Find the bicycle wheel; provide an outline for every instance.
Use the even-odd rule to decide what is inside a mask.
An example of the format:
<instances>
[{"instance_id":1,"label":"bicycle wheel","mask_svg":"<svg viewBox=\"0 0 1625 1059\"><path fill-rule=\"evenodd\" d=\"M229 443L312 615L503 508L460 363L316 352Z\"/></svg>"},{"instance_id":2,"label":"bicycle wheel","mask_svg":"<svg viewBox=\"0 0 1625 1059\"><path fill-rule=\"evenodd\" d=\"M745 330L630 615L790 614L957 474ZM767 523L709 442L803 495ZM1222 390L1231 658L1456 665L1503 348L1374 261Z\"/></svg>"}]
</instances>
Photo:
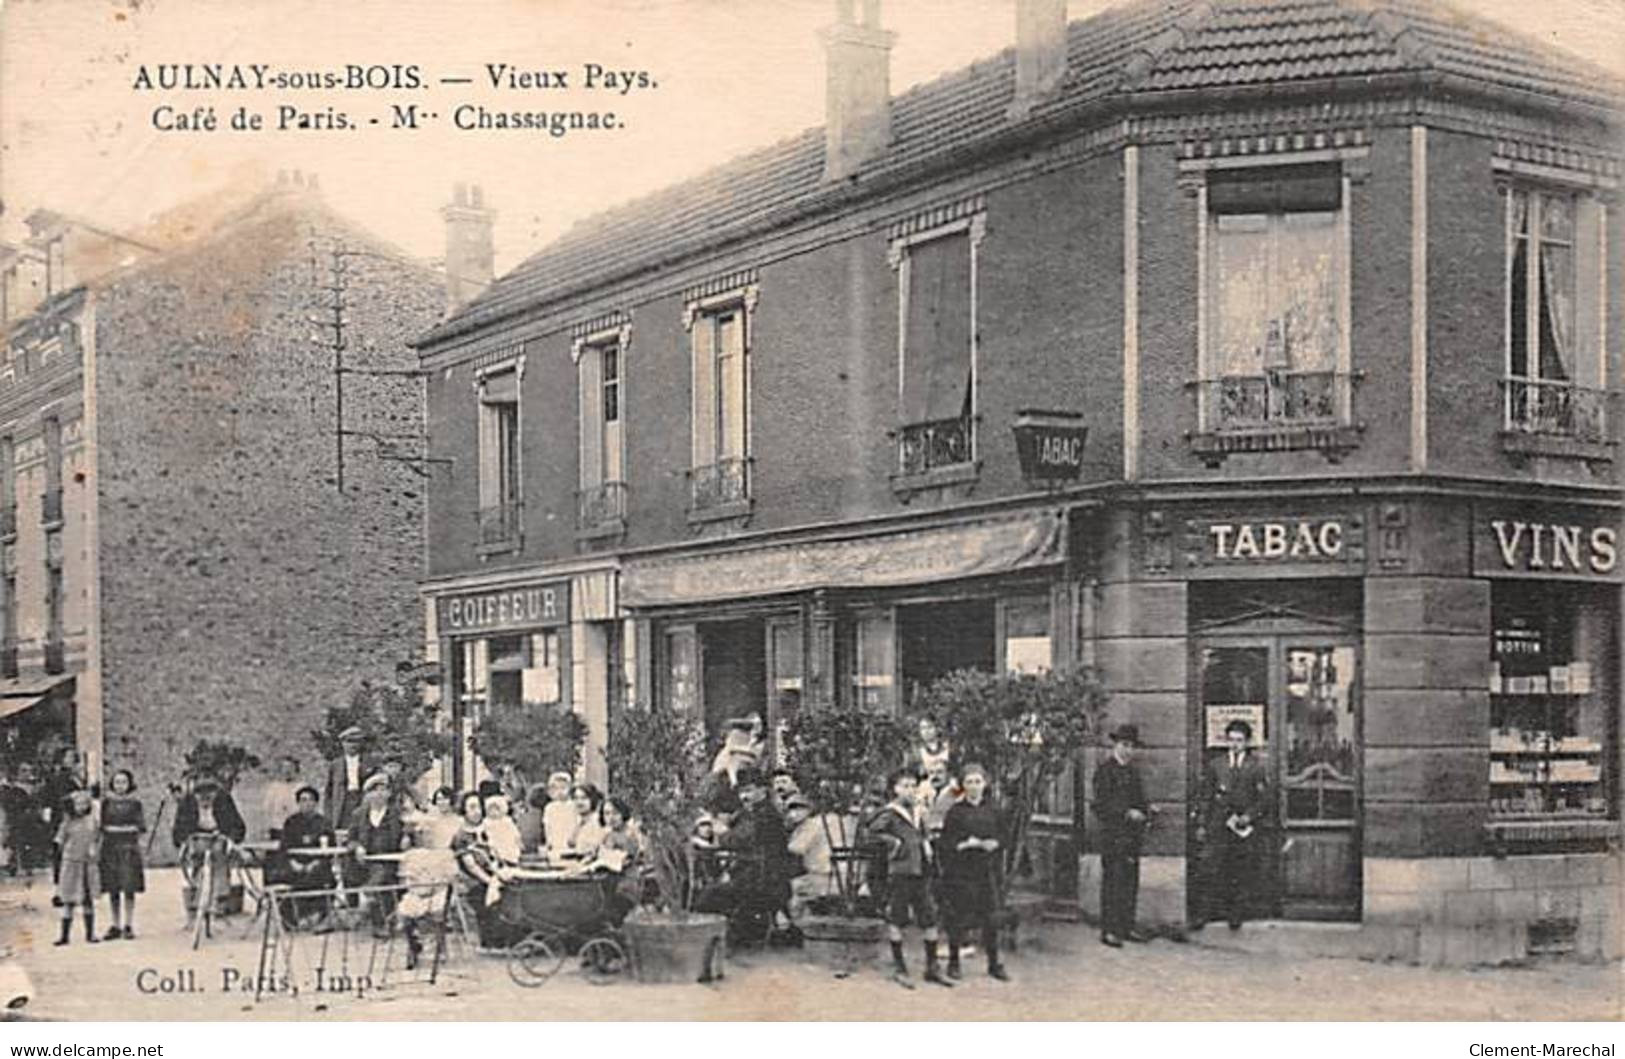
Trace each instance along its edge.
<instances>
[{"instance_id":1,"label":"bicycle wheel","mask_svg":"<svg viewBox=\"0 0 1625 1059\"><path fill-rule=\"evenodd\" d=\"M208 924L213 908L214 870L214 858L212 848L204 851L202 862L196 876L194 916L192 926L192 947L195 951L200 945L202 939L208 932Z\"/></svg>"},{"instance_id":2,"label":"bicycle wheel","mask_svg":"<svg viewBox=\"0 0 1625 1059\"><path fill-rule=\"evenodd\" d=\"M627 957L624 949L614 938L603 936L588 940L579 951L579 963L582 974L589 983L597 985L609 984L624 974L627 968Z\"/></svg>"},{"instance_id":3,"label":"bicycle wheel","mask_svg":"<svg viewBox=\"0 0 1625 1059\"><path fill-rule=\"evenodd\" d=\"M540 934L532 934L515 945L510 951L507 962L507 969L510 977L518 985L528 988L538 987L546 983L562 966L562 958Z\"/></svg>"}]
</instances>

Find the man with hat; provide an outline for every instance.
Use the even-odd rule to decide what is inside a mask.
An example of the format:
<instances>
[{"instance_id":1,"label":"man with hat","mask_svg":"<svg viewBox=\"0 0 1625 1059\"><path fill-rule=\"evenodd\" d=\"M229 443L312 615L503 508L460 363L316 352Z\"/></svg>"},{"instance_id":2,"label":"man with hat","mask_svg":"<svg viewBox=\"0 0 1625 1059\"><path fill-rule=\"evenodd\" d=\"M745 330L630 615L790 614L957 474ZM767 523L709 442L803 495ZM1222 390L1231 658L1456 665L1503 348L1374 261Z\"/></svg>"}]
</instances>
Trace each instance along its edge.
<instances>
[{"instance_id":1,"label":"man with hat","mask_svg":"<svg viewBox=\"0 0 1625 1059\"><path fill-rule=\"evenodd\" d=\"M324 792L323 801L336 827L346 827L362 801L363 782L377 770L376 763L363 754L364 733L360 727L351 724L339 734L341 754L329 762Z\"/></svg>"},{"instance_id":2,"label":"man with hat","mask_svg":"<svg viewBox=\"0 0 1625 1059\"><path fill-rule=\"evenodd\" d=\"M746 931L763 938L778 911L787 905L789 894L787 835L778 811L770 799L767 779L758 769L747 767L738 771L737 782L741 810L730 829L722 836L722 847L735 856L732 872L735 917Z\"/></svg>"},{"instance_id":3,"label":"man with hat","mask_svg":"<svg viewBox=\"0 0 1625 1059\"><path fill-rule=\"evenodd\" d=\"M1241 929L1246 904L1255 886L1255 868L1260 844L1258 836L1266 815L1268 803L1267 777L1262 760L1250 750L1253 728L1245 719L1231 719L1225 729L1226 746L1208 761L1201 808L1197 812L1205 812L1205 820L1198 819L1198 843L1207 844L1216 872L1215 888L1205 912L1224 911L1231 931Z\"/></svg>"},{"instance_id":4,"label":"man with hat","mask_svg":"<svg viewBox=\"0 0 1625 1059\"><path fill-rule=\"evenodd\" d=\"M1149 940L1135 928L1141 848L1151 813L1138 769L1133 764L1134 752L1140 740L1136 725L1124 723L1111 732L1111 753L1096 770L1093 786L1095 812L1102 826L1100 845L1102 864L1101 894L1102 944L1120 948L1124 939L1139 942Z\"/></svg>"},{"instance_id":5,"label":"man with hat","mask_svg":"<svg viewBox=\"0 0 1625 1059\"><path fill-rule=\"evenodd\" d=\"M380 887L393 885L397 877L397 862L370 859L381 855L398 853L403 849L405 833L398 800L395 796L389 776L378 771L364 781L362 802L348 821L348 841L354 858L344 867L347 883L354 887ZM393 904L393 894L376 893L367 895L375 927L382 927Z\"/></svg>"}]
</instances>

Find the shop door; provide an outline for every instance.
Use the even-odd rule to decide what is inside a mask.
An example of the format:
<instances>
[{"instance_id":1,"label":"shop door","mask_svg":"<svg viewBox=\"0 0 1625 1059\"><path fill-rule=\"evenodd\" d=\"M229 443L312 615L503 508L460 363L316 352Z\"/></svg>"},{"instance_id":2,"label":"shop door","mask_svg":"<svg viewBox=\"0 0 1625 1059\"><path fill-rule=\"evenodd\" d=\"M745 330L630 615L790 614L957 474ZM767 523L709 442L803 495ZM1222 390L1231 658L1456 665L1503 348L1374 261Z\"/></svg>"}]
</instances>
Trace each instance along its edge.
<instances>
[{"instance_id":1,"label":"shop door","mask_svg":"<svg viewBox=\"0 0 1625 1059\"><path fill-rule=\"evenodd\" d=\"M1210 635L1197 642L1196 734L1204 747L1203 762L1192 774L1193 802L1203 788L1203 771L1223 754L1224 730L1233 718L1246 720L1253 730L1253 752L1263 756L1270 785L1271 819L1260 833L1251 914L1299 919L1358 920L1361 901L1358 651L1355 640L1322 632L1279 632L1267 635ZM1211 850L1194 850L1199 886L1213 886Z\"/></svg>"}]
</instances>

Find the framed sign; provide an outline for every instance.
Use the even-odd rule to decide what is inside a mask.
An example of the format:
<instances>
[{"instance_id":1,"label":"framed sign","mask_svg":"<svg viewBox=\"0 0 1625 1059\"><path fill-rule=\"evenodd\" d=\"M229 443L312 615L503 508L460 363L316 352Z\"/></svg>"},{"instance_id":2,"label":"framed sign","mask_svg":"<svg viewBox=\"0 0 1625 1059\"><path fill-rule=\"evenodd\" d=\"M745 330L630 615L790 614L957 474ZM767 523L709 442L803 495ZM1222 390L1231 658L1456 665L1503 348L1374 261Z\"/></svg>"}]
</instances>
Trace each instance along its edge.
<instances>
[{"instance_id":1,"label":"framed sign","mask_svg":"<svg viewBox=\"0 0 1625 1059\"><path fill-rule=\"evenodd\" d=\"M1239 720L1247 722L1253 731L1249 747L1262 748L1266 742L1265 720L1266 708L1264 704L1224 704L1205 706L1205 743L1208 748L1226 747L1225 729L1232 721Z\"/></svg>"}]
</instances>

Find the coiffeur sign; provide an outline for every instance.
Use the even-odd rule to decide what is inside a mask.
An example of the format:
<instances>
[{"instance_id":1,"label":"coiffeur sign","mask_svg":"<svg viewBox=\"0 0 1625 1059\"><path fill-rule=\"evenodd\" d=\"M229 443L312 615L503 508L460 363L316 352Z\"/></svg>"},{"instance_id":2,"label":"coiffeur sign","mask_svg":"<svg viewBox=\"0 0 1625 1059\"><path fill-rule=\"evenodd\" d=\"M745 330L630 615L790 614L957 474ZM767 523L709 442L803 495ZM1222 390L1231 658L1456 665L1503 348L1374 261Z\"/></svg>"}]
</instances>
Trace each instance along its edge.
<instances>
[{"instance_id":1,"label":"coiffeur sign","mask_svg":"<svg viewBox=\"0 0 1625 1059\"><path fill-rule=\"evenodd\" d=\"M442 635L463 636L477 633L565 625L569 620L569 583L566 579L440 596L436 602L439 631Z\"/></svg>"}]
</instances>

